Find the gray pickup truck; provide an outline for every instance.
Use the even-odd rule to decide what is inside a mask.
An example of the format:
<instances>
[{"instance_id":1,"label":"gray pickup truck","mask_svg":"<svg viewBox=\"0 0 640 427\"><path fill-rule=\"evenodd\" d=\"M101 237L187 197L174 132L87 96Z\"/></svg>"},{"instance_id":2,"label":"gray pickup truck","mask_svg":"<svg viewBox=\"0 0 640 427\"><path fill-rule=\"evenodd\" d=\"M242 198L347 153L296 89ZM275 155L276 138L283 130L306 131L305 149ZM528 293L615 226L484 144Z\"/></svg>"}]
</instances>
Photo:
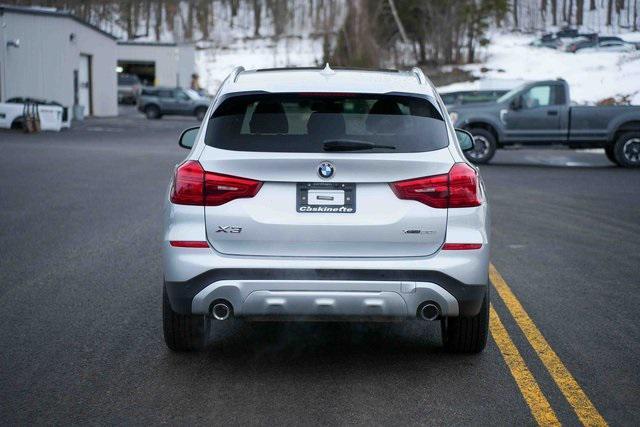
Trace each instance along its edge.
<instances>
[{"instance_id":1,"label":"gray pickup truck","mask_svg":"<svg viewBox=\"0 0 640 427\"><path fill-rule=\"evenodd\" d=\"M615 164L626 167L640 167L640 106L570 106L569 86L563 79L527 83L508 92L494 102L455 106L448 110L455 126L470 131L474 136L475 148L466 154L472 162L481 164L489 162L495 153L496 149L515 144L530 145L563 144L575 149L596 147L604 148L607 156Z\"/></svg>"},{"instance_id":2,"label":"gray pickup truck","mask_svg":"<svg viewBox=\"0 0 640 427\"><path fill-rule=\"evenodd\" d=\"M211 99L199 95L196 91L189 89L162 87L143 87L138 100L138 110L146 115L147 119L158 119L165 115L180 115L195 116L198 121L202 121L205 115Z\"/></svg>"}]
</instances>

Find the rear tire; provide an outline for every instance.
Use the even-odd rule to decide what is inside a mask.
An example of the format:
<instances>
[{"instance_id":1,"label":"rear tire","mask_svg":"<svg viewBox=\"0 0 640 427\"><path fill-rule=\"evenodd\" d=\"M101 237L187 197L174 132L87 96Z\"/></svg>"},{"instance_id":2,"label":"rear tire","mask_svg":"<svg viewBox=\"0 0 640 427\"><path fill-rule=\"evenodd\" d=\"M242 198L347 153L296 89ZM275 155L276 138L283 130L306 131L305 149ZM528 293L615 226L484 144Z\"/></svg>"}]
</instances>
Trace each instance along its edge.
<instances>
[{"instance_id":1,"label":"rear tire","mask_svg":"<svg viewBox=\"0 0 640 427\"><path fill-rule=\"evenodd\" d=\"M632 168L640 167L640 132L636 131L632 131L620 135L613 146L613 152L618 164L623 167Z\"/></svg>"},{"instance_id":2,"label":"rear tire","mask_svg":"<svg viewBox=\"0 0 640 427\"><path fill-rule=\"evenodd\" d=\"M11 125L11 129L16 130L20 130L24 129L25 125L25 120L24 116L21 116L14 119Z\"/></svg>"},{"instance_id":3,"label":"rear tire","mask_svg":"<svg viewBox=\"0 0 640 427\"><path fill-rule=\"evenodd\" d=\"M470 317L455 317L445 318L441 320L443 342L446 350L453 353L466 353L471 354L480 352L485 348L486 344L489 327L489 292L487 289L480 311L476 316Z\"/></svg>"},{"instance_id":4,"label":"rear tire","mask_svg":"<svg viewBox=\"0 0 640 427\"><path fill-rule=\"evenodd\" d=\"M618 160L616 159L614 151L614 147L612 143L611 145L609 145L604 148L606 156L612 163L619 166Z\"/></svg>"},{"instance_id":5,"label":"rear tire","mask_svg":"<svg viewBox=\"0 0 640 427\"><path fill-rule=\"evenodd\" d=\"M493 134L488 130L480 128L473 128L468 130L474 136L474 147L472 150L465 152L465 155L470 162L477 164L487 164L493 157L497 149L497 141Z\"/></svg>"},{"instance_id":6,"label":"rear tire","mask_svg":"<svg viewBox=\"0 0 640 427\"><path fill-rule=\"evenodd\" d=\"M171 307L166 289L163 285L163 326L165 343L169 349L178 352L184 352L193 351L201 349L205 346L207 335L207 330L206 326L209 321L204 315L183 315L175 312Z\"/></svg>"},{"instance_id":7,"label":"rear tire","mask_svg":"<svg viewBox=\"0 0 640 427\"><path fill-rule=\"evenodd\" d=\"M159 107L158 107L154 105L147 105L144 110L146 117L149 119L157 119L161 118L161 113Z\"/></svg>"}]
</instances>

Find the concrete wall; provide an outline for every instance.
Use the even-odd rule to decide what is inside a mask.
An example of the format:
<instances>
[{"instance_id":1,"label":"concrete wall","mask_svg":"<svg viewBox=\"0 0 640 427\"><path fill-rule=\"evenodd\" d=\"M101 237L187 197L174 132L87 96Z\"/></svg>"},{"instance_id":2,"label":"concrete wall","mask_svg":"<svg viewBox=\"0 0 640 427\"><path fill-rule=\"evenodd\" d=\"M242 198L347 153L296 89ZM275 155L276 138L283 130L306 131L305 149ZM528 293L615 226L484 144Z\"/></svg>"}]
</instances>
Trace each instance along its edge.
<instances>
[{"instance_id":1,"label":"concrete wall","mask_svg":"<svg viewBox=\"0 0 640 427\"><path fill-rule=\"evenodd\" d=\"M190 87L191 81L191 76L195 71L195 50L193 45L179 45L179 53L178 70L180 78L180 82L179 86L186 88Z\"/></svg>"},{"instance_id":2,"label":"concrete wall","mask_svg":"<svg viewBox=\"0 0 640 427\"><path fill-rule=\"evenodd\" d=\"M158 86L171 86L190 87L191 74L195 72L195 51L193 45L177 45L145 43L125 43L118 43L118 52L117 57L118 61L147 62L155 62L155 67L156 79L154 84Z\"/></svg>"},{"instance_id":3,"label":"concrete wall","mask_svg":"<svg viewBox=\"0 0 640 427\"><path fill-rule=\"evenodd\" d=\"M6 10L0 18L0 47L1 99L5 100L14 96L41 98L57 101L70 108L74 102L74 93L73 70L78 69L81 54L92 55L92 98L93 116L110 116L117 115L116 41L68 17L52 15L18 13ZM20 48L6 47L6 41L20 38ZM72 32L74 37L70 39Z\"/></svg>"}]
</instances>

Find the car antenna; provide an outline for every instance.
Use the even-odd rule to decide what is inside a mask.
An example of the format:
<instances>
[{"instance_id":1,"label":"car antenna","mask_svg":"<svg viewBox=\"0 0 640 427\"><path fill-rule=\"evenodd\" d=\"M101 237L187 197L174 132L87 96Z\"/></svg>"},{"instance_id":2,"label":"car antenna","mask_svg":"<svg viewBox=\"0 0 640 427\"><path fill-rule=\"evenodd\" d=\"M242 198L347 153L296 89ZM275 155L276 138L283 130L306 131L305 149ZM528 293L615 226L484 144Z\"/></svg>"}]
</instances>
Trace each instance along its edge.
<instances>
[{"instance_id":1,"label":"car antenna","mask_svg":"<svg viewBox=\"0 0 640 427\"><path fill-rule=\"evenodd\" d=\"M335 72L330 66L328 62L327 62L325 66L321 72L319 73L325 76L330 76L335 74Z\"/></svg>"}]
</instances>

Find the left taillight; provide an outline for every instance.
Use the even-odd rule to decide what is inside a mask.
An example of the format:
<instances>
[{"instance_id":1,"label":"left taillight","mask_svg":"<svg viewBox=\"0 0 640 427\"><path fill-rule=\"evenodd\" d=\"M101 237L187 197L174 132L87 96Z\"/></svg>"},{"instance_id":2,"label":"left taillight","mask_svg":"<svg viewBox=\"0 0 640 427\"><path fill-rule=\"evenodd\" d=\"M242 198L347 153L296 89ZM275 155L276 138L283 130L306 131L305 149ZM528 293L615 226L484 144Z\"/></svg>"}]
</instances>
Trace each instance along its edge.
<instances>
[{"instance_id":1,"label":"left taillight","mask_svg":"<svg viewBox=\"0 0 640 427\"><path fill-rule=\"evenodd\" d=\"M204 205L204 190L205 172L199 162L195 161L187 161L176 168L170 199L172 203L186 205Z\"/></svg>"},{"instance_id":2,"label":"left taillight","mask_svg":"<svg viewBox=\"0 0 640 427\"><path fill-rule=\"evenodd\" d=\"M218 206L236 199L254 197L262 187L262 182L245 178L219 174L205 171L200 163L196 161L187 161L177 168L175 174L170 199L172 203L185 205Z\"/></svg>"}]
</instances>

